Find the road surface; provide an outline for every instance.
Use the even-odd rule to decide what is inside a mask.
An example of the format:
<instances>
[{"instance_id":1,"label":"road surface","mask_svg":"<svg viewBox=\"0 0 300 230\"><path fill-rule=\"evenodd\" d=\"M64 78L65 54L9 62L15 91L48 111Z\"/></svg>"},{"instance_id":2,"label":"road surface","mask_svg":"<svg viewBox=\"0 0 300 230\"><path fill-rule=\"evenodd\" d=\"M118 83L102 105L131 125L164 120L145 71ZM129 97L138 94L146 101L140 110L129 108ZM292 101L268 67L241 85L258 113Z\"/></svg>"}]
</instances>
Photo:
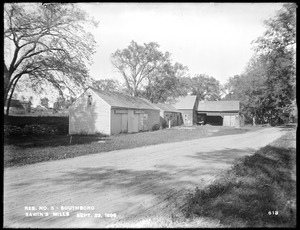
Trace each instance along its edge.
<instances>
[{"instance_id":1,"label":"road surface","mask_svg":"<svg viewBox=\"0 0 300 230\"><path fill-rule=\"evenodd\" d=\"M277 139L285 133L281 128L265 128L257 131L234 135L210 137L194 140L150 146L132 149L115 151L55 161L39 163L25 166L8 168L4 170L4 227L57 228L70 228L74 227L85 228L98 228L110 226L118 222L123 222L129 219L137 218L142 215L152 215L162 213L167 213L173 208L169 204L174 204L183 197L186 191L208 185L218 175L231 166L235 159L254 153L258 149Z\"/></svg>"}]
</instances>

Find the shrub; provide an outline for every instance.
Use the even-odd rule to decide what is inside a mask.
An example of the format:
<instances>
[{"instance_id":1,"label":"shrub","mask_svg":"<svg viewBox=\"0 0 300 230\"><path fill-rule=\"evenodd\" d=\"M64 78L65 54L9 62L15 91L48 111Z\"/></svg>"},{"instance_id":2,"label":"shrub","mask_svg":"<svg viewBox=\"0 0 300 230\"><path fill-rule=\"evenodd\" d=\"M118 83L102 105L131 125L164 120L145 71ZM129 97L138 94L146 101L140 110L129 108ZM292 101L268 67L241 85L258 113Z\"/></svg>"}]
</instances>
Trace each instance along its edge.
<instances>
[{"instance_id":1,"label":"shrub","mask_svg":"<svg viewBox=\"0 0 300 230\"><path fill-rule=\"evenodd\" d=\"M13 135L14 136L18 135L22 135L23 131L22 128L21 128L17 126L9 125L4 125L4 135L7 136Z\"/></svg>"},{"instance_id":2,"label":"shrub","mask_svg":"<svg viewBox=\"0 0 300 230\"><path fill-rule=\"evenodd\" d=\"M165 120L164 119L161 123L161 125L163 129L168 127L168 122Z\"/></svg>"},{"instance_id":3,"label":"shrub","mask_svg":"<svg viewBox=\"0 0 300 230\"><path fill-rule=\"evenodd\" d=\"M29 124L31 125L26 125L23 127L16 126L12 125L4 125L4 135L7 136L12 136L31 135L52 135L67 134L68 132L68 126L64 125L56 126L56 125L36 124Z\"/></svg>"},{"instance_id":4,"label":"shrub","mask_svg":"<svg viewBox=\"0 0 300 230\"><path fill-rule=\"evenodd\" d=\"M161 124L154 124L152 127L152 131L154 131L159 130L161 126L159 125Z\"/></svg>"}]
</instances>

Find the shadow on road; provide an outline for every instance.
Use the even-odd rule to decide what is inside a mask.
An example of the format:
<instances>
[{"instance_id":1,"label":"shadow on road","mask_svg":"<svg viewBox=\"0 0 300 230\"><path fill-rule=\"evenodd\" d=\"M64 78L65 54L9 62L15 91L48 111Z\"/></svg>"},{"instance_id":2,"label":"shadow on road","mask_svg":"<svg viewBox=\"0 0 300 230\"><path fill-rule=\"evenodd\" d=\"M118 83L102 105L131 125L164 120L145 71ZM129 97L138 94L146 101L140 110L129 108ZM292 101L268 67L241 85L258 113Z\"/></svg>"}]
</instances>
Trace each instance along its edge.
<instances>
[{"instance_id":1,"label":"shadow on road","mask_svg":"<svg viewBox=\"0 0 300 230\"><path fill-rule=\"evenodd\" d=\"M101 161L98 167L82 167L78 166L61 171L59 176L51 177L43 177L21 183L11 185L16 189L21 190L25 187L35 187L41 185L46 186L54 193L48 197L49 206L54 202L59 205L73 205L83 197L80 205L87 205L88 201L96 205L102 205L98 207L103 210L106 208L113 211L116 206L118 210L131 216L138 215L154 208L161 207L167 214L167 211L173 212L173 208L180 208L176 202L182 202L187 191L197 188L203 188L210 184L215 177L219 175L229 168L235 161L238 158L251 154L255 150L250 148L244 149L237 149L229 148L224 150L207 152L198 152L192 155L186 156L188 165L181 164L179 165L162 163L154 165L151 169L145 170L139 170L110 166L101 166ZM40 223L45 221L41 218L37 219L31 218L30 223ZM71 217L63 219L66 224L71 218ZM48 172L40 172L45 175ZM22 196L25 200L27 196ZM19 219L15 216L14 219ZM94 198L98 201L93 200Z\"/></svg>"}]
</instances>

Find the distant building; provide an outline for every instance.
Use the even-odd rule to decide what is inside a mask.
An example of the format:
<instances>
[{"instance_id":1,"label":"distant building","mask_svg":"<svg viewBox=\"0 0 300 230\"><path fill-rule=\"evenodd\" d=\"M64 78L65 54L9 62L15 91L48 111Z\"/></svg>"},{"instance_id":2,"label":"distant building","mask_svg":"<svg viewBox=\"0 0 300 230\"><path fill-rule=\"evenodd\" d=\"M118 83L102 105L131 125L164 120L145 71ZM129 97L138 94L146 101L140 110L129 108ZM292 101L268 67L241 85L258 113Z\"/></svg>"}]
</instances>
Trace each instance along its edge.
<instances>
[{"instance_id":1,"label":"distant building","mask_svg":"<svg viewBox=\"0 0 300 230\"><path fill-rule=\"evenodd\" d=\"M159 115L160 110L155 105L143 98L133 97L116 92L111 92L99 90L90 87L80 96L77 99L69 108L69 134L93 134L100 133L108 135L123 133L132 133L142 131L151 130L154 125L159 123L160 116Z\"/></svg>"},{"instance_id":2,"label":"distant building","mask_svg":"<svg viewBox=\"0 0 300 230\"><path fill-rule=\"evenodd\" d=\"M179 97L175 99L172 103L172 106L182 113L183 121L184 125L192 125L197 123L197 114L198 100L196 95L190 95L183 97Z\"/></svg>"},{"instance_id":3,"label":"distant building","mask_svg":"<svg viewBox=\"0 0 300 230\"><path fill-rule=\"evenodd\" d=\"M24 108L26 112L26 113L30 113L31 111L31 105L32 105L31 101L20 101L20 102Z\"/></svg>"},{"instance_id":4,"label":"distant building","mask_svg":"<svg viewBox=\"0 0 300 230\"><path fill-rule=\"evenodd\" d=\"M13 115L24 114L26 113L26 111L22 104L21 104L19 100L15 99L11 99L10 104L9 111L9 115ZM7 107L8 101L6 101L4 108L4 114L6 114Z\"/></svg>"},{"instance_id":5,"label":"distant building","mask_svg":"<svg viewBox=\"0 0 300 230\"><path fill-rule=\"evenodd\" d=\"M170 120L171 122L171 126L177 126L182 124L183 123L182 116L181 112L171 105L170 104L158 103L159 104L155 104L160 110L160 116L161 120L167 122L168 125L169 123Z\"/></svg>"},{"instance_id":6,"label":"distant building","mask_svg":"<svg viewBox=\"0 0 300 230\"><path fill-rule=\"evenodd\" d=\"M240 107L239 106L239 101L201 101L198 103L197 114L197 123L199 124L203 122L204 124L221 125L225 126L238 127L240 122L239 111Z\"/></svg>"}]
</instances>

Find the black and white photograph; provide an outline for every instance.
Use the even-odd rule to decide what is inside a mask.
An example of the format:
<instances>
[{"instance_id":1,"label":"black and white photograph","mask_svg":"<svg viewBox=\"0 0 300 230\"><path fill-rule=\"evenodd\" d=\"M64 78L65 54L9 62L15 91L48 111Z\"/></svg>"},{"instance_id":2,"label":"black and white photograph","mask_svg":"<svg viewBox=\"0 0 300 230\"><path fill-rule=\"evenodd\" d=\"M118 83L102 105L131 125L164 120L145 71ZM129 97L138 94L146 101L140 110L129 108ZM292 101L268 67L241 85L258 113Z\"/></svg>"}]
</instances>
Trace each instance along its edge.
<instances>
[{"instance_id":1,"label":"black and white photograph","mask_svg":"<svg viewBox=\"0 0 300 230\"><path fill-rule=\"evenodd\" d=\"M297 4L292 2L237 3L149 2L4 2L3 7L3 27L4 31L3 50L4 63L3 100L3 228L223 228L296 228L296 137L298 122L296 94L296 28Z\"/></svg>"}]
</instances>

